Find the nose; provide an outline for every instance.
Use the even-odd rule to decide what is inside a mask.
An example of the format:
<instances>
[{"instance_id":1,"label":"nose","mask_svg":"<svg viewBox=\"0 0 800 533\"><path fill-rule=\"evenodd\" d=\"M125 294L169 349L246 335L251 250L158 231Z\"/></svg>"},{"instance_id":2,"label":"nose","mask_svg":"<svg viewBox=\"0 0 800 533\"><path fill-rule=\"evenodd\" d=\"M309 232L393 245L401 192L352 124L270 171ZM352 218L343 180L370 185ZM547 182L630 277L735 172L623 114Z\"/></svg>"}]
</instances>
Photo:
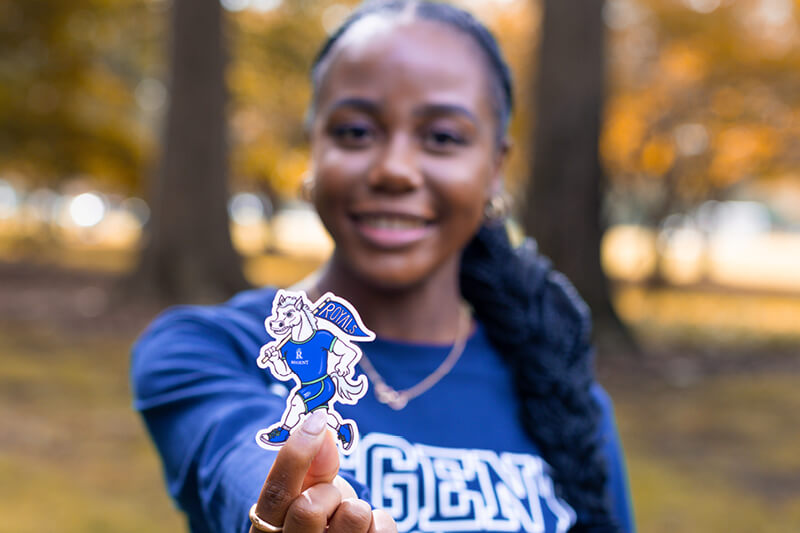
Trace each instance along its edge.
<instances>
[{"instance_id":1,"label":"nose","mask_svg":"<svg viewBox=\"0 0 800 533\"><path fill-rule=\"evenodd\" d=\"M374 189L392 193L399 193L411 191L420 186L422 182L422 175L417 167L416 156L412 137L406 134L396 133L388 138L386 143L378 155L375 163L369 175L369 185Z\"/></svg>"}]
</instances>

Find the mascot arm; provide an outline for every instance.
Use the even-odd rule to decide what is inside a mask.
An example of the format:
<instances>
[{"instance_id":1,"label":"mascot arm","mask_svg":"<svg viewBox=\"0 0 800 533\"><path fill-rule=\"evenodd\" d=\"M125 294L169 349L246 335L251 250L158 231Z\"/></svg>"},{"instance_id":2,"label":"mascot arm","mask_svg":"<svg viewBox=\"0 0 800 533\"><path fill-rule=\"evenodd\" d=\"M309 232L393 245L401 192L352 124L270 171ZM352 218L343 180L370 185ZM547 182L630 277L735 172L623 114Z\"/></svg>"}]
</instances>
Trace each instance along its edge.
<instances>
[{"instance_id":1,"label":"mascot arm","mask_svg":"<svg viewBox=\"0 0 800 533\"><path fill-rule=\"evenodd\" d=\"M279 357L275 357L269 361L276 375L280 377L285 377L290 376L293 372L289 367L285 359Z\"/></svg>"},{"instance_id":2,"label":"mascot arm","mask_svg":"<svg viewBox=\"0 0 800 533\"><path fill-rule=\"evenodd\" d=\"M356 350L338 338L333 341L331 352L339 359L335 366L335 370L339 375L344 376L350 373L350 369L354 362L357 356Z\"/></svg>"},{"instance_id":3,"label":"mascot arm","mask_svg":"<svg viewBox=\"0 0 800 533\"><path fill-rule=\"evenodd\" d=\"M292 372L286 361L282 356L280 349L274 346L267 345L262 348L262 357L265 358L274 375L281 378L290 376Z\"/></svg>"}]
</instances>

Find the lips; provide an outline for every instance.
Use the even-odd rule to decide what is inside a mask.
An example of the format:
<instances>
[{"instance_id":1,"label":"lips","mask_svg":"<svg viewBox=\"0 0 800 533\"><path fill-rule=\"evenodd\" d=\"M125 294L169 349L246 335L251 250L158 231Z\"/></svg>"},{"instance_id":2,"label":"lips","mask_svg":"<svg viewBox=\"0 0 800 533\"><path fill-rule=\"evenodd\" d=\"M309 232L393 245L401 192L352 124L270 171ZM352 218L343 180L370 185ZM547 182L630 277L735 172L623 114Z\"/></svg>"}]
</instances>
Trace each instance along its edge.
<instances>
[{"instance_id":1,"label":"lips","mask_svg":"<svg viewBox=\"0 0 800 533\"><path fill-rule=\"evenodd\" d=\"M351 213L351 219L354 223L359 234L372 245L385 249L400 248L414 244L428 236L433 226L433 220L428 217L405 213L372 212Z\"/></svg>"},{"instance_id":2,"label":"lips","mask_svg":"<svg viewBox=\"0 0 800 533\"><path fill-rule=\"evenodd\" d=\"M411 215L401 214L362 214L353 216L357 223L376 229L401 230L417 229L428 225L429 221L425 218Z\"/></svg>"}]
</instances>

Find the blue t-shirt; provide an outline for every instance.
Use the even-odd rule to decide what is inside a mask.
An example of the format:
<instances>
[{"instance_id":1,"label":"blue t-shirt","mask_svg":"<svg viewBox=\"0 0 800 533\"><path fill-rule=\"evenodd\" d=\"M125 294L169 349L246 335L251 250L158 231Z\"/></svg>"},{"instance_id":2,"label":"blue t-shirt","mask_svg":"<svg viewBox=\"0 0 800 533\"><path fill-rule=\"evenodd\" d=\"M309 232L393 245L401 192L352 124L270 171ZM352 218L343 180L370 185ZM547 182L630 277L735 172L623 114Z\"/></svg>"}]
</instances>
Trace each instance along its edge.
<instances>
[{"instance_id":1,"label":"blue t-shirt","mask_svg":"<svg viewBox=\"0 0 800 533\"><path fill-rule=\"evenodd\" d=\"M393 515L401 532L426 531L533 531L544 533L566 531L575 520L573 509L554 494L549 468L517 421L517 403L511 373L479 325L471 335L457 364L438 384L397 412L378 402L370 392L355 405L336 405L341 414L356 421L362 435L356 452L342 459L342 473L351 480L360 496ZM135 401L162 456L169 491L188 516L192 533L246 532L250 527L246 512L256 499L276 453L257 446L253 435L280 420L291 384L277 381L256 365L260 346L270 340L262 325L276 291L270 288L244 292L222 306L174 308L156 319L134 346L131 372ZM447 355L451 346L418 345L381 339L360 345L387 383L398 390L411 387L431 373ZM608 490L614 515L625 533L634 531L622 455L608 398L598 385L594 390L603 412L601 428L609 470Z\"/></svg>"},{"instance_id":2,"label":"blue t-shirt","mask_svg":"<svg viewBox=\"0 0 800 533\"><path fill-rule=\"evenodd\" d=\"M303 342L297 342L290 340L286 342L281 350L281 357L286 361L290 368L300 379L302 383L310 383L327 375L328 353L332 348L336 338L329 332L325 330L317 330L309 339Z\"/></svg>"}]
</instances>

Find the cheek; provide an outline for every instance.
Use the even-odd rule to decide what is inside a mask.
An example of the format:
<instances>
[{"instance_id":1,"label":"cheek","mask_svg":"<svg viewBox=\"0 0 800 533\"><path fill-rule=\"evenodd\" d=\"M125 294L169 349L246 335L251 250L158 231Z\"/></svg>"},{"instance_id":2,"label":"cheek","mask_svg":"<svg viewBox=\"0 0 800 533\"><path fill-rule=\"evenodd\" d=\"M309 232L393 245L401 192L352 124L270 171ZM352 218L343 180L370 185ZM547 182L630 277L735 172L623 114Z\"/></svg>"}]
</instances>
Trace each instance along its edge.
<instances>
[{"instance_id":1,"label":"cheek","mask_svg":"<svg viewBox=\"0 0 800 533\"><path fill-rule=\"evenodd\" d=\"M326 150L314 157L313 168L315 182L314 199L316 204L324 204L328 200L345 193L360 179L369 171L371 161L370 156L367 152L348 152L341 150Z\"/></svg>"},{"instance_id":2,"label":"cheek","mask_svg":"<svg viewBox=\"0 0 800 533\"><path fill-rule=\"evenodd\" d=\"M486 163L486 157L477 157L465 158L456 165L446 161L433 161L427 166L431 176L439 176L431 181L432 185L438 188L438 195L442 202L441 208L450 212L460 218L467 219L476 223L482 219L484 207L488 199L493 179L490 165Z\"/></svg>"},{"instance_id":3,"label":"cheek","mask_svg":"<svg viewBox=\"0 0 800 533\"><path fill-rule=\"evenodd\" d=\"M370 165L369 158L366 154L357 152L350 152L334 149L328 149L318 153L313 162L315 184L312 193L312 202L321 221L327 230L336 241L340 241L346 233L345 229L347 209L354 190L363 182Z\"/></svg>"}]
</instances>

